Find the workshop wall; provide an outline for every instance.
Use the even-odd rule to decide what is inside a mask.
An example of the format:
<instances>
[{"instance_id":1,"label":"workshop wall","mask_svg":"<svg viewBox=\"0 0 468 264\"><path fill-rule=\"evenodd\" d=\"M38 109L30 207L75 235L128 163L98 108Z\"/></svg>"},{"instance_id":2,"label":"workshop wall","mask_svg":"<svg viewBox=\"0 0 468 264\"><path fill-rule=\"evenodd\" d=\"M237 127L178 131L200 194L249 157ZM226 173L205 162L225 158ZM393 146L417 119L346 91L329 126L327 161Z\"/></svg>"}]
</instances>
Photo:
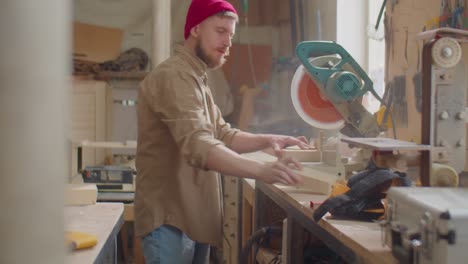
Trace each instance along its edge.
<instances>
[{"instance_id":1,"label":"workshop wall","mask_svg":"<svg viewBox=\"0 0 468 264\"><path fill-rule=\"evenodd\" d=\"M420 110L417 106L420 99L421 101L421 90L419 84L419 75L421 68L422 41L416 39L417 34L427 29L439 28L437 20L440 15L440 9L441 1L433 0L429 1L425 0L414 0L410 1L387 1L385 20L386 34L386 76L387 90L389 88L388 83L393 83L390 89L394 89L395 97L394 113L397 130L397 135L398 139L420 142L421 130L421 117ZM466 43L463 47L465 62L468 55L468 49ZM451 5L455 7L455 1L451 1ZM465 7L468 3L468 1L465 0Z\"/></svg>"},{"instance_id":2,"label":"workshop wall","mask_svg":"<svg viewBox=\"0 0 468 264\"><path fill-rule=\"evenodd\" d=\"M302 40L318 39L311 34L318 34L314 25L318 21L309 14L315 14L316 8L321 8L321 21L320 35L327 40L336 40L336 14L337 0L331 1L310 0L300 1L268 0L249 0L247 10L240 0L230 0L239 12L240 19L234 39L231 54L225 67L210 74L210 79L214 81L211 86L215 100L228 121L237 127L242 117L242 128L256 132L273 132L285 134L310 134L309 125L305 124L294 111L290 98L290 83L295 70L299 64L295 57L294 50L296 43ZM120 1L116 4L104 0L92 1L76 0L74 4L74 20L84 23L123 30L122 51L132 47L142 48L148 55L152 54L153 36L152 0ZM191 0L171 0L171 44L182 42L186 12ZM114 100L121 101L121 96L116 94L124 90L127 96L129 90L135 90L135 82L126 82L131 86L125 87L125 83L119 83L120 90L112 89ZM132 120L119 121L124 126L132 126ZM113 136L111 140L132 140L127 137L121 138ZM244 100L249 105L246 112L242 106ZM114 127L123 127L116 124L114 119ZM129 99L135 97L130 95Z\"/></svg>"},{"instance_id":3,"label":"workshop wall","mask_svg":"<svg viewBox=\"0 0 468 264\"><path fill-rule=\"evenodd\" d=\"M302 121L293 109L290 97L290 85L294 72L299 64L295 57L294 49L298 42L309 38L308 20L307 19L308 1L256 0L249 0L247 11L242 4L241 0L231 0L239 12L240 19L231 54L223 70L230 86L234 101L234 111L226 118L232 123L243 129L255 132L263 132L287 134L293 135L304 134L310 135L309 126Z\"/></svg>"},{"instance_id":4,"label":"workshop wall","mask_svg":"<svg viewBox=\"0 0 468 264\"><path fill-rule=\"evenodd\" d=\"M89 1L75 0L73 3L73 21L87 24L96 27L97 29L106 28L110 30L118 31L122 31L122 37L118 43L106 44L106 47L118 47L117 55L127 50L131 48L141 48L150 58L153 51L153 0L128 0L115 2L111 2L103 0ZM97 91L101 89L93 86L94 83L105 83L108 88L105 93L108 98L105 102L100 102L105 109L107 127L108 129L105 137L94 137L89 133L94 133L92 127L86 127L89 131L85 137L76 135L82 132L74 127L72 130L72 138L79 140L87 139L90 140L98 140L119 141L124 142L130 140L136 140L136 111L135 106L131 103L136 101L138 83L139 79L112 78L107 78L102 81L75 81L73 88L74 92L80 93L84 90L89 89L96 89ZM80 114L79 108L74 110L75 115ZM117 56L113 58L108 58L108 60L116 59ZM96 162L103 160L96 158ZM82 36L87 42L86 36ZM152 66L150 62L148 69ZM75 84L80 82L80 86ZM73 98L77 97L73 94Z\"/></svg>"},{"instance_id":5,"label":"workshop wall","mask_svg":"<svg viewBox=\"0 0 468 264\"><path fill-rule=\"evenodd\" d=\"M396 132L399 139L417 142L421 142L421 115L419 106L421 98L421 85L420 80L422 45L422 41L416 40L417 34L427 29L431 29L438 28L442 1L413 0L411 1L387 1L385 20L386 34L386 81L387 85L386 89L393 89L394 96L394 115L396 123ZM460 180L460 185L464 186L468 186L468 177L464 176L468 170L468 162L465 162L465 169ZM468 62L468 44L462 44L463 54L463 61ZM463 20L465 29L468 29L468 12L466 7ZM456 1L447 1L452 7L456 7ZM468 1L465 0L464 6L468 6ZM467 132L465 142L467 142L468 136ZM468 158L468 149L466 157Z\"/></svg>"}]
</instances>

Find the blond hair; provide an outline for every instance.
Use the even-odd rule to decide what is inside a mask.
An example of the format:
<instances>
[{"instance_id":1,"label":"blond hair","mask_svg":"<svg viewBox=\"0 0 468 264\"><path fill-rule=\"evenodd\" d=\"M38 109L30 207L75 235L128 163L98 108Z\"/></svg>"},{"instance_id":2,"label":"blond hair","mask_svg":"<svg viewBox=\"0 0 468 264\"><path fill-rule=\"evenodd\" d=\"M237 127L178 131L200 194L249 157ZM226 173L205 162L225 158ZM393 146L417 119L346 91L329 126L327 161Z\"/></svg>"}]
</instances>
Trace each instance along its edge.
<instances>
[{"instance_id":1,"label":"blond hair","mask_svg":"<svg viewBox=\"0 0 468 264\"><path fill-rule=\"evenodd\" d=\"M222 18L227 18L225 17L235 19L236 23L239 22L239 18L237 14L231 11L222 11L216 14L215 15Z\"/></svg>"}]
</instances>

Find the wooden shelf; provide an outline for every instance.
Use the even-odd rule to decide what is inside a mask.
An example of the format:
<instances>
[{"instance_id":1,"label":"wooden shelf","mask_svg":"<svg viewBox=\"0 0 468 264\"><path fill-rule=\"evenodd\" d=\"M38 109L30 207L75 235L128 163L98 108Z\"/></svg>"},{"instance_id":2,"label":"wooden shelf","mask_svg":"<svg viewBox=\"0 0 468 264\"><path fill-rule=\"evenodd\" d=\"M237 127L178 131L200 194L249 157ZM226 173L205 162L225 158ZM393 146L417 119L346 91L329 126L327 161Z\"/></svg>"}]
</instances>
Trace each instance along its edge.
<instances>
[{"instance_id":1,"label":"wooden shelf","mask_svg":"<svg viewBox=\"0 0 468 264\"><path fill-rule=\"evenodd\" d=\"M149 72L144 71L132 72L120 72L104 71L97 74L96 73L95 79L98 80L143 80Z\"/></svg>"}]
</instances>

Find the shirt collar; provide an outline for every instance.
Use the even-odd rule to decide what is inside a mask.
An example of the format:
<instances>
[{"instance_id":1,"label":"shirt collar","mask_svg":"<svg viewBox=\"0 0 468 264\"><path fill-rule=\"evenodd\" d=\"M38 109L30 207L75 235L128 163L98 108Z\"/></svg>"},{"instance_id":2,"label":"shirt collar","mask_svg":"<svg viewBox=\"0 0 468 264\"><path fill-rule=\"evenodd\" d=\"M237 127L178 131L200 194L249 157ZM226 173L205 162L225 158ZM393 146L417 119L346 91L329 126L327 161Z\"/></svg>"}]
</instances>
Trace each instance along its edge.
<instances>
[{"instance_id":1,"label":"shirt collar","mask_svg":"<svg viewBox=\"0 0 468 264\"><path fill-rule=\"evenodd\" d=\"M182 45L176 45L174 50L176 54L184 58L194 69L199 76L206 76L207 66L205 62L204 62L191 51L186 47Z\"/></svg>"}]
</instances>

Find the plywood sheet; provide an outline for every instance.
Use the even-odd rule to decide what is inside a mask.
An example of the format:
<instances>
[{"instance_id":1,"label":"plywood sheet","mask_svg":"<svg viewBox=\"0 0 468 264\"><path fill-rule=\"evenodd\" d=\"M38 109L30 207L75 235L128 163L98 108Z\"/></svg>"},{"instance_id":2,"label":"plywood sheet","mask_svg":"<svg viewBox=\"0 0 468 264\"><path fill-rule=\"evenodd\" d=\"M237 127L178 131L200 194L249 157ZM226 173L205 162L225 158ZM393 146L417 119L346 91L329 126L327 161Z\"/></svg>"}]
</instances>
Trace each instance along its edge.
<instances>
[{"instance_id":1,"label":"plywood sheet","mask_svg":"<svg viewBox=\"0 0 468 264\"><path fill-rule=\"evenodd\" d=\"M427 145L420 145L413 142L409 142L405 141L392 139L388 138L343 138L342 141L353 145L357 147L367 148L375 150L385 151L402 150L429 150L431 146Z\"/></svg>"},{"instance_id":2,"label":"plywood sheet","mask_svg":"<svg viewBox=\"0 0 468 264\"><path fill-rule=\"evenodd\" d=\"M254 74L258 84L269 81L271 77L272 57L272 45L250 45L252 59L253 69L250 65L249 50L249 46L245 44L233 44L230 51L230 55L226 63L222 68L228 82L232 88L237 89L244 84L251 88L255 87L253 78Z\"/></svg>"},{"instance_id":3,"label":"plywood sheet","mask_svg":"<svg viewBox=\"0 0 468 264\"><path fill-rule=\"evenodd\" d=\"M121 29L105 27L77 22L74 22L73 27L73 58L81 60L95 62L104 62L104 61L116 59L121 52L121 48L123 36L123 32Z\"/></svg>"}]
</instances>

